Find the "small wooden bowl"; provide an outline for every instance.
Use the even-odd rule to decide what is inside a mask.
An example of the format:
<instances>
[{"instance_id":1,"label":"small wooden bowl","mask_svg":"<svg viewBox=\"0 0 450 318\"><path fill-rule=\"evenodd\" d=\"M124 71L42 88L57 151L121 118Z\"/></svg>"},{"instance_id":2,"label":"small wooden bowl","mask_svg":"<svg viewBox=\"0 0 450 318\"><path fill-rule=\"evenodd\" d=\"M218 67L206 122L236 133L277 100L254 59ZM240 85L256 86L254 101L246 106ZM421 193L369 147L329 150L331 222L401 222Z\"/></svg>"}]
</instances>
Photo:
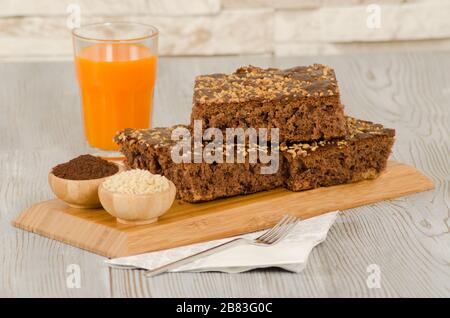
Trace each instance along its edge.
<instances>
[{"instance_id":1,"label":"small wooden bowl","mask_svg":"<svg viewBox=\"0 0 450 318\"><path fill-rule=\"evenodd\" d=\"M171 206L174 201L176 193L176 186L169 180L169 187L166 191L138 195L126 194L108 191L101 184L99 188L99 196L101 203L105 210L116 218L118 222L125 224L140 225L153 223L157 221L159 216L165 213Z\"/></svg>"},{"instance_id":2,"label":"small wooden bowl","mask_svg":"<svg viewBox=\"0 0 450 318\"><path fill-rule=\"evenodd\" d=\"M60 178L56 176L50 171L48 175L48 181L53 192L58 198L66 202L70 206L76 208L81 208L85 209L92 208L99 208L101 205L98 194L99 185L108 177L88 180L73 180ZM126 167L115 162L119 169L117 173L124 171Z\"/></svg>"}]
</instances>

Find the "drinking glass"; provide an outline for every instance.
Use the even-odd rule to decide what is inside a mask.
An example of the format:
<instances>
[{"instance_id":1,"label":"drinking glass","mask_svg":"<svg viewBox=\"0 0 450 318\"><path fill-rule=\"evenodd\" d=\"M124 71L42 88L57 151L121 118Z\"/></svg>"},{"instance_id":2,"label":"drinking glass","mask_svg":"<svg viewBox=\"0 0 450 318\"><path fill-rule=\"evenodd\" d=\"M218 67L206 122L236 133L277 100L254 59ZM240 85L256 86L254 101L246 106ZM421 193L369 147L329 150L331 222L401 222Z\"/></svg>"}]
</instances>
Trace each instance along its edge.
<instances>
[{"instance_id":1,"label":"drinking glass","mask_svg":"<svg viewBox=\"0 0 450 318\"><path fill-rule=\"evenodd\" d=\"M119 149L113 141L114 135L120 130L126 128L149 128L151 121L154 85L155 85L158 54L158 31L156 27L139 23L121 22L113 22L109 23L89 24L73 30L74 57L81 95L85 136L89 145L100 150L113 151Z\"/></svg>"}]
</instances>

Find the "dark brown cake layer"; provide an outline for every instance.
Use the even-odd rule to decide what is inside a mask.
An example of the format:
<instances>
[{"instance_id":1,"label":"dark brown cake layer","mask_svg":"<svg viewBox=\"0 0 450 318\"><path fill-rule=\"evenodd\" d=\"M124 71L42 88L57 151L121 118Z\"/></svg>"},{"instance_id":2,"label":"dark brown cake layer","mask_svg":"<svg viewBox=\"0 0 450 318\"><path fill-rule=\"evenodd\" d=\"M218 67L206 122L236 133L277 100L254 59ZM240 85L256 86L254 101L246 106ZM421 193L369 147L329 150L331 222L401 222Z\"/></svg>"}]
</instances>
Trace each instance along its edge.
<instances>
[{"instance_id":1,"label":"dark brown cake layer","mask_svg":"<svg viewBox=\"0 0 450 318\"><path fill-rule=\"evenodd\" d=\"M296 143L282 144L278 171L273 174L261 174L260 170L263 165L259 162L253 164L249 163L247 156L245 163L174 163L171 158L171 149L175 142L170 139L172 130L176 127L141 130L126 129L118 134L115 139L126 158L126 165L132 168L148 169L152 172L164 175L176 184L179 199L189 202L211 201L218 198L251 193L275 188L284 185L290 190L297 191L320 187L352 182L376 177L385 168L394 140L395 131L376 124L347 117L346 124L349 133L344 137L340 139L306 143Z\"/></svg>"},{"instance_id":2,"label":"dark brown cake layer","mask_svg":"<svg viewBox=\"0 0 450 318\"><path fill-rule=\"evenodd\" d=\"M266 69L250 66L240 68L232 74L217 74L198 76L195 82L191 120L202 120L204 128L213 127L222 129L231 128L280 128L279 141L308 141L343 137L346 133L346 128L343 107L340 102L340 96L335 74L333 70L327 66L319 64L309 66L292 68L283 70L272 68Z\"/></svg>"},{"instance_id":3,"label":"dark brown cake layer","mask_svg":"<svg viewBox=\"0 0 450 318\"><path fill-rule=\"evenodd\" d=\"M144 130L137 130L127 129L118 134L115 139L126 158L125 164L131 168L147 169L151 172L164 175L176 185L178 198L188 202L196 202L209 201L219 198L252 193L276 188L282 186L285 178L282 174L286 171L280 167L274 174L261 174L261 168L268 165L260 162L250 163L249 156L245 156L245 162L241 163L218 163L174 163L171 156L171 150L175 142L171 140L170 136L173 129L181 126L175 126L168 128L159 128ZM281 167L283 162L278 162ZM235 153L239 151L235 147ZM284 159L280 156L280 161Z\"/></svg>"},{"instance_id":4,"label":"dark brown cake layer","mask_svg":"<svg viewBox=\"0 0 450 318\"><path fill-rule=\"evenodd\" d=\"M385 168L394 142L395 130L384 128L382 125L347 117L348 134L345 138L331 141L322 141L310 143L297 143L280 146L287 164L288 176L285 183L287 188L293 191L298 191L325 186L329 186L376 178Z\"/></svg>"}]
</instances>

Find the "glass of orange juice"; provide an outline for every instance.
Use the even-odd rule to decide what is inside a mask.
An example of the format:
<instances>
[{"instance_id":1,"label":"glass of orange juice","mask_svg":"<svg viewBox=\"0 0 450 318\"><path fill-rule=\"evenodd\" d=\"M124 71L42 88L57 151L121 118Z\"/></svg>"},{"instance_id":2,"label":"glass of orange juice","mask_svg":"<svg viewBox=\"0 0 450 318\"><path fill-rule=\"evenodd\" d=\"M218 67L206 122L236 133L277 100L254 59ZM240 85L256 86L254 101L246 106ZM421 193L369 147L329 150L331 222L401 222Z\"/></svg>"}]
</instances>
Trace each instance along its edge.
<instances>
[{"instance_id":1,"label":"glass of orange juice","mask_svg":"<svg viewBox=\"0 0 450 318\"><path fill-rule=\"evenodd\" d=\"M112 151L117 150L117 146L113 141L114 135L120 130L126 128L149 128L151 120L154 87L156 79L158 52L158 29L152 26L137 23L121 22L111 22L111 23L89 24L73 30L73 36L76 70L79 83L82 103L85 136L90 146L101 150Z\"/></svg>"}]
</instances>

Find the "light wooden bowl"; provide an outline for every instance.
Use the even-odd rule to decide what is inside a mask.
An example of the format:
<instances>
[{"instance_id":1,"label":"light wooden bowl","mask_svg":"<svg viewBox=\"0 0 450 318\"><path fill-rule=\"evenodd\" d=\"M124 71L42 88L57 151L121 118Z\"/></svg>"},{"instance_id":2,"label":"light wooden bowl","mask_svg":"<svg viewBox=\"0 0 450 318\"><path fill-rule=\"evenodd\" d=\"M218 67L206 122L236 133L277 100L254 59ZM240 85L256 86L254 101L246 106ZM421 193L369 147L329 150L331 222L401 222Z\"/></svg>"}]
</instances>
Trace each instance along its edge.
<instances>
[{"instance_id":1,"label":"light wooden bowl","mask_svg":"<svg viewBox=\"0 0 450 318\"><path fill-rule=\"evenodd\" d=\"M176 194L176 186L169 180L169 187L166 191L138 195L126 194L108 191L101 184L99 188L99 196L101 203L105 210L116 218L118 222L125 224L140 225L153 223L157 221L159 216L163 215L170 208L174 201Z\"/></svg>"},{"instance_id":2,"label":"light wooden bowl","mask_svg":"<svg viewBox=\"0 0 450 318\"><path fill-rule=\"evenodd\" d=\"M99 185L108 177L88 180L73 180L60 178L56 176L50 171L48 175L48 181L53 192L58 198L66 202L70 206L76 208L96 208L101 207L101 205L98 194ZM125 167L121 164L115 163L119 169L117 173L124 171Z\"/></svg>"}]
</instances>

